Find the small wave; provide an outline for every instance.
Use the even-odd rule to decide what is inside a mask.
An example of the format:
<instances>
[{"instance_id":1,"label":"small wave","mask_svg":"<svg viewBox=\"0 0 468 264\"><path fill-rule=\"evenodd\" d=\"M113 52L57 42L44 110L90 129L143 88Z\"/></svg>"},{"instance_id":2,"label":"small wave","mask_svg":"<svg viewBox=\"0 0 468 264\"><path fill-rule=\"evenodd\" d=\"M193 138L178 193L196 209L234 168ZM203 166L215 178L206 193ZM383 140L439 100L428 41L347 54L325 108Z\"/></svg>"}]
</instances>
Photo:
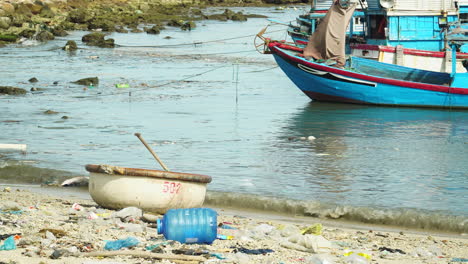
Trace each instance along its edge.
<instances>
[{"instance_id":1,"label":"small wave","mask_svg":"<svg viewBox=\"0 0 468 264\"><path fill-rule=\"evenodd\" d=\"M3 161L0 165L0 181L6 183L23 183L34 184L57 185L65 180L76 175L71 172L59 170L42 168L36 167L31 165L25 164L27 162L17 161Z\"/></svg>"},{"instance_id":2,"label":"small wave","mask_svg":"<svg viewBox=\"0 0 468 264\"><path fill-rule=\"evenodd\" d=\"M205 203L213 206L234 208L259 210L267 212L279 213L294 216L306 216L315 217L323 219L337 219L372 224L395 226L401 228L408 228L447 232L464 233L468 233L468 218L465 216L460 216L448 215L440 212L426 211L408 208L382 209L378 208L331 204L318 201L309 201L295 200L236 193L222 192L208 192Z\"/></svg>"}]
</instances>

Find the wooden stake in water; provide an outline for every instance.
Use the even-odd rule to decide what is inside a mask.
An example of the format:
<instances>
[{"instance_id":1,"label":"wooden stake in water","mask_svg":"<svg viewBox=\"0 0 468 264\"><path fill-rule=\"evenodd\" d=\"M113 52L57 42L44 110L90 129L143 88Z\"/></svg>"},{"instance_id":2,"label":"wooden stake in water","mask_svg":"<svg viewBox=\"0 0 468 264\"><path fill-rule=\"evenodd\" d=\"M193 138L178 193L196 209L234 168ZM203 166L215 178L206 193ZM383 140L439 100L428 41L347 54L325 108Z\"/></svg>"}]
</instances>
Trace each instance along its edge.
<instances>
[{"instance_id":1,"label":"wooden stake in water","mask_svg":"<svg viewBox=\"0 0 468 264\"><path fill-rule=\"evenodd\" d=\"M165 171L169 171L169 170L165 165L154 152L151 148L145 141L141 136L141 134L140 133L136 133L133 135L137 136L144 145L150 152L153 156L163 168Z\"/></svg>"},{"instance_id":2,"label":"wooden stake in water","mask_svg":"<svg viewBox=\"0 0 468 264\"><path fill-rule=\"evenodd\" d=\"M233 74L232 78L235 83L236 95L236 105L238 102L238 91L239 75L239 65L240 64L237 63L233 64Z\"/></svg>"}]
</instances>

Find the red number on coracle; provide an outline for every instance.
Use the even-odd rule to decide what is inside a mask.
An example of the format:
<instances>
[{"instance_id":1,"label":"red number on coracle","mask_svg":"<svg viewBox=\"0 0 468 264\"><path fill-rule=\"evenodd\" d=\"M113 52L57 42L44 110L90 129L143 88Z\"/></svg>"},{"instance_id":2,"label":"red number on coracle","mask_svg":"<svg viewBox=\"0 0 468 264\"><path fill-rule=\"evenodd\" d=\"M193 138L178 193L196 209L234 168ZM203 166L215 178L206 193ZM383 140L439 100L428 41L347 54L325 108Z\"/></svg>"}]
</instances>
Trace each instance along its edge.
<instances>
[{"instance_id":1,"label":"red number on coracle","mask_svg":"<svg viewBox=\"0 0 468 264\"><path fill-rule=\"evenodd\" d=\"M170 183L166 181L165 183L164 181L162 193L163 192L165 193L169 191L169 185Z\"/></svg>"},{"instance_id":2,"label":"red number on coracle","mask_svg":"<svg viewBox=\"0 0 468 264\"><path fill-rule=\"evenodd\" d=\"M181 183L169 182L165 181L163 185L163 189L162 192L167 193L167 192L172 193L179 193L181 187Z\"/></svg>"}]
</instances>

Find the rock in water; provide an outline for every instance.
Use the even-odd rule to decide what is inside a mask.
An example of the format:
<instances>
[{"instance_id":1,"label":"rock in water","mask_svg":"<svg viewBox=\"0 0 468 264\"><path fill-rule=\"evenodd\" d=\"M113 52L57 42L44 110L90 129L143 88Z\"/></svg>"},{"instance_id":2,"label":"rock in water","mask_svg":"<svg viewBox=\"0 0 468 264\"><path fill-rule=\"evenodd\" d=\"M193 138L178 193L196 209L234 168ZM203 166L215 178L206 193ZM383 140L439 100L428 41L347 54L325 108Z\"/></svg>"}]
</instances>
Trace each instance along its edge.
<instances>
[{"instance_id":1,"label":"rock in water","mask_svg":"<svg viewBox=\"0 0 468 264\"><path fill-rule=\"evenodd\" d=\"M82 85L94 85L94 86L98 84L99 82L99 81L98 77L88 77L90 78L85 78L78 80L72 83L74 83Z\"/></svg>"},{"instance_id":2,"label":"rock in water","mask_svg":"<svg viewBox=\"0 0 468 264\"><path fill-rule=\"evenodd\" d=\"M19 88L8 86L0 86L0 94L17 95L26 94L27 92L26 90Z\"/></svg>"},{"instance_id":3,"label":"rock in water","mask_svg":"<svg viewBox=\"0 0 468 264\"><path fill-rule=\"evenodd\" d=\"M66 44L62 49L62 50L69 51L74 51L78 49L76 42L72 40L68 40Z\"/></svg>"}]
</instances>

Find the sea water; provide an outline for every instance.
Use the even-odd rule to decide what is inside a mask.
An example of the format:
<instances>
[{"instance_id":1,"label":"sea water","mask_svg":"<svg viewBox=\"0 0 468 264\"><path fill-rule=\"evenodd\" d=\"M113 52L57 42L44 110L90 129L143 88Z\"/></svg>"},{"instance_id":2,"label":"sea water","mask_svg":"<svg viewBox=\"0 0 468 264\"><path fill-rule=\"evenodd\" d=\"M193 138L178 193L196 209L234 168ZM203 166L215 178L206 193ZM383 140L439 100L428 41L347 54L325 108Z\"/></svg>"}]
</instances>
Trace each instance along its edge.
<instances>
[{"instance_id":1,"label":"sea water","mask_svg":"<svg viewBox=\"0 0 468 264\"><path fill-rule=\"evenodd\" d=\"M158 36L144 33L109 34L119 46L113 49L103 49L84 45L80 38L88 32L73 32L68 36L42 44L13 45L0 49L0 85L27 89L38 88L24 96L0 96L0 144L27 144L27 153L0 151L0 176L2 182L39 183L59 181L74 175L86 175L85 164L107 164L137 168L162 169L133 134L139 131L171 171L211 175L214 179L208 186L207 202L216 206L249 208L290 214L459 232L468 233L468 111L379 107L311 102L279 69L271 56L258 53L254 45L254 37L269 21L263 18L252 18L245 22L199 21L191 32L169 27ZM307 6L278 11L273 8L241 8L234 11L267 15L271 19L289 22L307 10ZM286 26L276 24L268 28L267 34L275 39L286 39ZM83 86L70 83L86 77L99 77L99 85ZM72 54L61 50L67 40L76 40L80 49ZM35 76L40 82L28 83ZM45 114L48 109L59 113ZM223 9L210 11L221 13Z\"/></svg>"}]
</instances>

